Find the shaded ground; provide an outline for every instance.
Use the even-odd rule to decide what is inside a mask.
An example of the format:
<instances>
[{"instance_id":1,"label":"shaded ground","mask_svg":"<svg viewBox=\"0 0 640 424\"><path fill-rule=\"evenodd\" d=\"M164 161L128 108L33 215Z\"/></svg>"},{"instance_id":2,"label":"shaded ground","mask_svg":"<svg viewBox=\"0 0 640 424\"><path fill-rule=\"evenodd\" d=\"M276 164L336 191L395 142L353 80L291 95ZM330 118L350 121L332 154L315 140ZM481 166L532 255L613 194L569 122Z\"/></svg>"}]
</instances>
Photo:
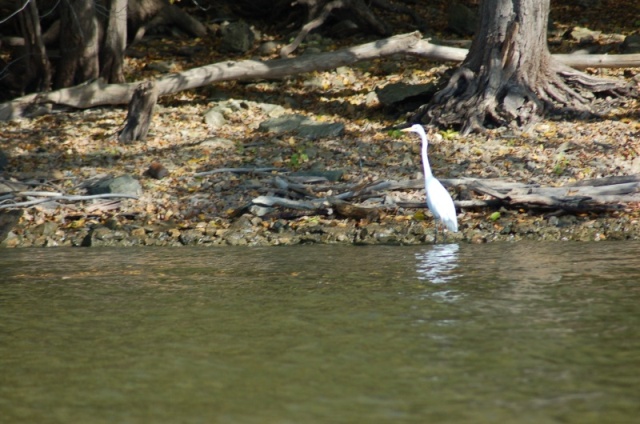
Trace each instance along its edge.
<instances>
[{"instance_id":1,"label":"shaded ground","mask_svg":"<svg viewBox=\"0 0 640 424\"><path fill-rule=\"evenodd\" d=\"M392 81L413 84L435 81L448 67L405 56L277 81L243 83L229 82L160 99L147 142L125 145L117 143L117 133L126 115L126 108L107 108L57 114L0 124L0 147L9 158L4 177L45 183L37 189L83 195L82 183L105 174L129 174L140 179L144 191L139 200L99 201L41 205L27 209L2 244L8 246L135 244L285 244L310 242L373 243L421 243L433 241L433 221L424 210L394 208L373 219L357 220L315 215L295 217L288 215L230 217L230 213L260 195L278 194L273 174L237 174L225 172L197 178L194 173L223 168L252 167L277 167L288 171L321 170L344 171L337 187L380 180L407 180L421 178L418 140L387 129L405 121L402 111L382 107L371 93ZM460 137L453 130L442 131L429 149L435 176L443 178L466 176L559 186L577 180L640 173L640 126L637 100L604 99L598 104L599 116L582 118L557 116L542 121L526 134L496 129L485 134ZM613 213L557 216L544 211L512 210L480 210L459 210L460 232L447 239L475 242L528 239L545 240L592 240L640 238L639 205L631 204ZM215 54L219 40L213 36L205 40L149 39L133 49L139 53L127 58L128 81L157 76L157 65L167 65L172 72L223 60L229 55ZM342 136L310 140L291 133L276 134L258 130L260 123L276 115L267 105L279 105L278 114L304 114L319 122L342 123L346 127ZM361 205L424 200L422 189L382 194ZM223 102L226 124L215 129L204 123L204 112ZM315 36L303 48L329 50L338 48L336 40ZM610 24L618 34L626 35L634 24L620 12ZM144 174L154 160L168 169L169 175L159 181ZM597 71L612 77L632 80L640 69ZM560 39L553 47L563 51L577 46ZM340 45L359 44L364 37L340 41ZM559 33L573 22L556 22ZM400 33L410 29L407 23L398 23ZM555 11L553 16L567 16L567 11ZM265 30L262 41L274 38ZM327 189L318 196L335 194Z\"/></svg>"}]
</instances>

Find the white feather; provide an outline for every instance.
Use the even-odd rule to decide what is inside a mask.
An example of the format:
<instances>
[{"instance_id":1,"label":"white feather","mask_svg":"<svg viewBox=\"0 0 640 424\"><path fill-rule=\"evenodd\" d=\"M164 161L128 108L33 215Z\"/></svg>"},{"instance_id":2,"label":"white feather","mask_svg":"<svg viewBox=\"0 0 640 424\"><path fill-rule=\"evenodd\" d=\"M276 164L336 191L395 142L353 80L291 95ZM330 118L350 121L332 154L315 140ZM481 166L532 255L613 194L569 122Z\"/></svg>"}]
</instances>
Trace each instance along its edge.
<instances>
[{"instance_id":1,"label":"white feather","mask_svg":"<svg viewBox=\"0 0 640 424\"><path fill-rule=\"evenodd\" d=\"M458 225L454 202L449 193L440 182L433 176L428 159L427 151L428 143L427 135L421 125L417 124L402 131L416 132L421 137L422 143L422 158L427 199L427 206L437 220L441 221L449 231L458 232Z\"/></svg>"}]
</instances>

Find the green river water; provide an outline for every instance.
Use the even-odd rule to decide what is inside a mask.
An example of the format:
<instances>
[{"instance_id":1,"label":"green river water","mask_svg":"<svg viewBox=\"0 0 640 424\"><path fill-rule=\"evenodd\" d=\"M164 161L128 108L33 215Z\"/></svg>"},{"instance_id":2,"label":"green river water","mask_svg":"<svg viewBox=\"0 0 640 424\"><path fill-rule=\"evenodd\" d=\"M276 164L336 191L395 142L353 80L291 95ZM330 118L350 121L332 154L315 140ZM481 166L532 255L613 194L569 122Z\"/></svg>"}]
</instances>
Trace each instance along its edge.
<instances>
[{"instance_id":1,"label":"green river water","mask_svg":"<svg viewBox=\"0 0 640 424\"><path fill-rule=\"evenodd\" d=\"M640 243L604 242L599 243L533 243L402 247L308 246L256 248L28 249L0 250L0 423L569 423L640 423Z\"/></svg>"}]
</instances>

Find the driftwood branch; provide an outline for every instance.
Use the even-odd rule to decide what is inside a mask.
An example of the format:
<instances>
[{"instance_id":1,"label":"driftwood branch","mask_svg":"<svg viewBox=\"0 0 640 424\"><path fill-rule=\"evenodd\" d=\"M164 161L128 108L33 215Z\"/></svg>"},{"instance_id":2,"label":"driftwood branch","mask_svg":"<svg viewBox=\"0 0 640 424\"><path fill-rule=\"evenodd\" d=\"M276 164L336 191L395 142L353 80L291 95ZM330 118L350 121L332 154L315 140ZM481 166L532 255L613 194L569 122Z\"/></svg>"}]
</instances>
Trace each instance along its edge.
<instances>
[{"instance_id":1,"label":"driftwood branch","mask_svg":"<svg viewBox=\"0 0 640 424\"><path fill-rule=\"evenodd\" d=\"M472 209L509 207L575 213L590 211L598 212L621 209L626 203L640 203L640 174L626 177L612 177L590 180L590 185L573 184L562 187L542 187L535 185L492 179L461 178L442 180L443 184L456 190L465 187L486 198L480 198L454 201L457 208ZM238 216L248 211L259 216L271 215L278 208L289 209L324 215L335 214L344 217L358 219L371 219L377 217L380 211L398 208L426 208L426 202L405 202L401 201L391 204L379 200L378 204L363 206L353 204L366 199L370 199L376 193L386 192L394 190L421 190L423 186L422 179L402 181L379 181L353 186L335 196L313 197L310 185L293 183L283 176L278 176L271 182L286 197L270 195L259 196L235 211L231 216ZM305 197L300 200L300 195L307 193Z\"/></svg>"},{"instance_id":2,"label":"driftwood branch","mask_svg":"<svg viewBox=\"0 0 640 424\"><path fill-rule=\"evenodd\" d=\"M329 70L363 61L384 57L400 53L421 56L434 61L445 61L460 62L466 57L468 50L459 48L435 45L424 39L418 31L394 36L373 42L335 51L267 61L248 60L242 61L226 61L160 77L156 81L158 96L167 95L217 82L234 80L275 79L307 72ZM35 106L52 104L82 109L105 105L128 104L140 82L120 84L108 84L101 80L90 83L46 93L31 94L0 104L0 122L27 116L30 109L43 110ZM640 53L629 55L553 55L561 62L576 68L593 67L640 67Z\"/></svg>"},{"instance_id":3,"label":"driftwood branch","mask_svg":"<svg viewBox=\"0 0 640 424\"><path fill-rule=\"evenodd\" d=\"M534 187L514 188L506 192L494 189L488 185L479 181L469 185L472 190L480 194L487 195L501 201L503 206L562 210L568 212L586 212L584 211L619 209L623 203L640 202L640 174L626 177L611 177L593 180L588 180L590 185L580 184L574 184L561 187Z\"/></svg>"}]
</instances>

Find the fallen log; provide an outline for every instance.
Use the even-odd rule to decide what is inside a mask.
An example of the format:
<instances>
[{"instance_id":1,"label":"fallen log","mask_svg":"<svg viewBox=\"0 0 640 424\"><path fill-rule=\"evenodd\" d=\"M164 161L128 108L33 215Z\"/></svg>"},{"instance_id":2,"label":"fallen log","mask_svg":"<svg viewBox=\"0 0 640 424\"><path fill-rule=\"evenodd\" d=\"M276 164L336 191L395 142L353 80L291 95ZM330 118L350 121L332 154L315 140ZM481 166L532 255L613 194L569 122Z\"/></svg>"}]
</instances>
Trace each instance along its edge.
<instances>
[{"instance_id":1,"label":"fallen log","mask_svg":"<svg viewBox=\"0 0 640 424\"><path fill-rule=\"evenodd\" d=\"M306 55L297 58L279 59L264 62L255 60L235 61L227 61L191 69L183 72L166 75L157 79L156 83L159 96L167 95L217 82L233 80L275 79L306 72L328 70L362 61L409 51L411 47L420 41L422 35L418 32L395 36L382 40L332 52ZM103 105L127 104L140 83L108 84L100 80L91 83L50 92L33 94L18 98L0 105L0 120L4 121L24 117L24 112L35 105L48 103L83 109Z\"/></svg>"},{"instance_id":2,"label":"fallen log","mask_svg":"<svg viewBox=\"0 0 640 424\"><path fill-rule=\"evenodd\" d=\"M226 61L160 77L156 81L159 96L167 95L217 82L236 80L275 79L307 72L328 70L364 61L402 53L419 56L435 61L460 62L466 57L468 50L454 47L435 45L424 39L419 32L412 32L331 52L305 55L294 58L277 59L268 61L247 60L241 61ZM42 115L51 111L39 106L50 105L64 106L82 109L105 105L115 105L128 104L140 82L117 84L108 84L101 80L50 92L31 94L0 104L0 122L30 116L30 110ZM640 67L640 53L627 55L553 55L560 61L575 68L596 67Z\"/></svg>"}]
</instances>

